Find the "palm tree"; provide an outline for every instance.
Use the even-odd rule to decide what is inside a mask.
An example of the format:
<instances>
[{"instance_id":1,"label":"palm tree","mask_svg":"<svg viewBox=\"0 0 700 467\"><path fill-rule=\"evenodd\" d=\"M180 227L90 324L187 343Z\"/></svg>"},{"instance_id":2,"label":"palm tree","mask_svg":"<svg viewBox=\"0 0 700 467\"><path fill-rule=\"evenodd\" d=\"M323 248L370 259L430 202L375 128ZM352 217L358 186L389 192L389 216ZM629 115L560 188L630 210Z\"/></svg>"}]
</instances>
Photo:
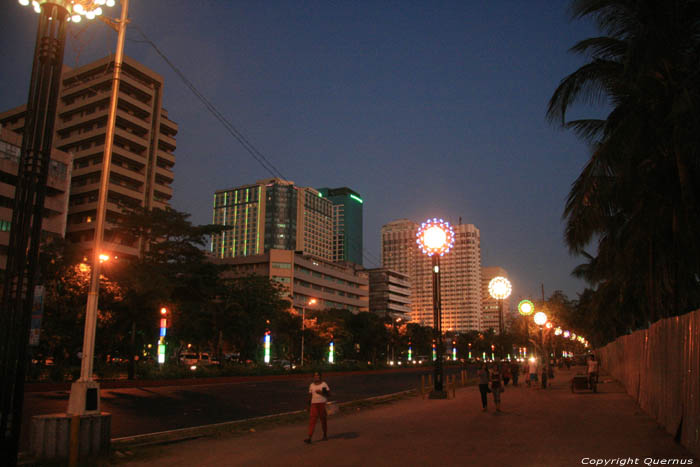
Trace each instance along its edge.
<instances>
[{"instance_id":1,"label":"palm tree","mask_svg":"<svg viewBox=\"0 0 700 467\"><path fill-rule=\"evenodd\" d=\"M588 302L611 310L634 309L633 317L625 311L624 322L633 327L667 316L687 311L699 304L700 244L693 236L700 226L700 63L700 0L573 0L571 6L572 18L592 17L604 35L579 41L571 50L588 57L588 62L561 81L549 102L547 117L574 131L592 147L590 159L573 185L565 206L564 215L566 222L565 240L572 253L582 254L593 245L597 251L585 268L579 270L594 287L599 297ZM604 119L565 120L570 107L582 103L602 104L610 111Z\"/></svg>"}]
</instances>

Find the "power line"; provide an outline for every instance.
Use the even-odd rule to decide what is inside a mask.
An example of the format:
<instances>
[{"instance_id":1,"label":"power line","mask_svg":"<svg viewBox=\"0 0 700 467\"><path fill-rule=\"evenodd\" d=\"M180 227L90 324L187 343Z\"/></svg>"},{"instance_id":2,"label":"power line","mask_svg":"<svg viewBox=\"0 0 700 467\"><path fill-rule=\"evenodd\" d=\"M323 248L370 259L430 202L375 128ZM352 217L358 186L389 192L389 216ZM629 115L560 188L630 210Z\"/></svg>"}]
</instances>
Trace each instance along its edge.
<instances>
[{"instance_id":1,"label":"power line","mask_svg":"<svg viewBox=\"0 0 700 467\"><path fill-rule=\"evenodd\" d=\"M137 30L144 40L142 41L132 40L136 42L148 43L154 50L176 74L205 107L244 148L265 170L273 176L282 180L288 182L287 178L265 157L263 153L256 148L241 131L236 128L197 88L184 74L145 34L135 23L131 25ZM365 260L378 267L382 266L378 257L362 247L362 255ZM355 241L351 241L356 248L360 245Z\"/></svg>"}]
</instances>

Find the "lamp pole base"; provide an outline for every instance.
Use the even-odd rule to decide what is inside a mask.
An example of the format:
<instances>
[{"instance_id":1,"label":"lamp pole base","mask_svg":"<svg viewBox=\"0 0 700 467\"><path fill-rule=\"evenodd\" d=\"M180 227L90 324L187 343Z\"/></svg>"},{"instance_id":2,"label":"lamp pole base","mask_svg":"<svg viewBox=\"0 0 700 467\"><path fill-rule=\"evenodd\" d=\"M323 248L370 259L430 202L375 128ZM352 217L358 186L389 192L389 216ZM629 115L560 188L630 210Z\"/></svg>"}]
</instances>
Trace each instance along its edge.
<instances>
[{"instance_id":1,"label":"lamp pole base","mask_svg":"<svg viewBox=\"0 0 700 467\"><path fill-rule=\"evenodd\" d=\"M429 393L429 399L447 399L447 392L443 390L434 390Z\"/></svg>"},{"instance_id":2,"label":"lamp pole base","mask_svg":"<svg viewBox=\"0 0 700 467\"><path fill-rule=\"evenodd\" d=\"M91 415L100 413L100 405L99 384L94 380L83 381L79 380L71 384L71 388L67 413L73 415Z\"/></svg>"}]
</instances>

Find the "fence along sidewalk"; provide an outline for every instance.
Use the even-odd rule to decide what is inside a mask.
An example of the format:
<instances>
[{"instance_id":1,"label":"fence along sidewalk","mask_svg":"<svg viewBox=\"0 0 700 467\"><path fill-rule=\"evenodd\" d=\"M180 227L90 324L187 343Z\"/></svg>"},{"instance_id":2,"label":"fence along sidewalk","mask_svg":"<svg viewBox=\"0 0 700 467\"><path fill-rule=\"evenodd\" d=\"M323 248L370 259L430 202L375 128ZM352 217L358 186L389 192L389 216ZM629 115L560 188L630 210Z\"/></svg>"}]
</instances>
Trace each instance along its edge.
<instances>
[{"instance_id":1,"label":"fence along sidewalk","mask_svg":"<svg viewBox=\"0 0 700 467\"><path fill-rule=\"evenodd\" d=\"M679 442L696 456L700 458L700 309L687 314L658 321L645 330L641 330L621 338L596 351L603 367L622 384L643 410L658 421L668 433L675 437Z\"/></svg>"}]
</instances>

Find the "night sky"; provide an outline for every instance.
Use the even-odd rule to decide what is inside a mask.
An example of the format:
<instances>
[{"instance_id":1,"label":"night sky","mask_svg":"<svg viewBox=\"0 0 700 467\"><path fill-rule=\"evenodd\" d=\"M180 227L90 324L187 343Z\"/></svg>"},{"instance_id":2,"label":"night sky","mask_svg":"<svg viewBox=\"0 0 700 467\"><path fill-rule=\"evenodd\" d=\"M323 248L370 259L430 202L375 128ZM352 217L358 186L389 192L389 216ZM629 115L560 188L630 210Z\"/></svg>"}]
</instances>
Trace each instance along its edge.
<instances>
[{"instance_id":1,"label":"night sky","mask_svg":"<svg viewBox=\"0 0 700 467\"><path fill-rule=\"evenodd\" d=\"M481 231L482 265L505 267L513 280L513 298L539 297L542 282L547 295L559 288L574 299L585 284L569 275L581 259L570 256L563 242L562 210L570 187L587 159L588 148L571 134L545 121L546 104L560 80L584 62L567 51L577 40L597 35L590 22L570 21L566 1L481 0L443 1L343 1L131 0L126 53L165 77L164 106L180 129L177 139L173 208L191 213L194 223L211 223L213 192L271 177L204 107L138 32L139 27L217 109L287 178L302 186L351 187L364 198L364 241L368 259L380 260L380 226L403 217L419 222L431 216L475 224ZM12 0L0 5L0 64L0 109L5 110L26 103L38 14ZM64 60L67 66L81 65L115 51L116 34L100 22L83 22L72 30ZM119 2L108 14L119 17ZM366 258L365 267L379 266Z\"/></svg>"}]
</instances>

